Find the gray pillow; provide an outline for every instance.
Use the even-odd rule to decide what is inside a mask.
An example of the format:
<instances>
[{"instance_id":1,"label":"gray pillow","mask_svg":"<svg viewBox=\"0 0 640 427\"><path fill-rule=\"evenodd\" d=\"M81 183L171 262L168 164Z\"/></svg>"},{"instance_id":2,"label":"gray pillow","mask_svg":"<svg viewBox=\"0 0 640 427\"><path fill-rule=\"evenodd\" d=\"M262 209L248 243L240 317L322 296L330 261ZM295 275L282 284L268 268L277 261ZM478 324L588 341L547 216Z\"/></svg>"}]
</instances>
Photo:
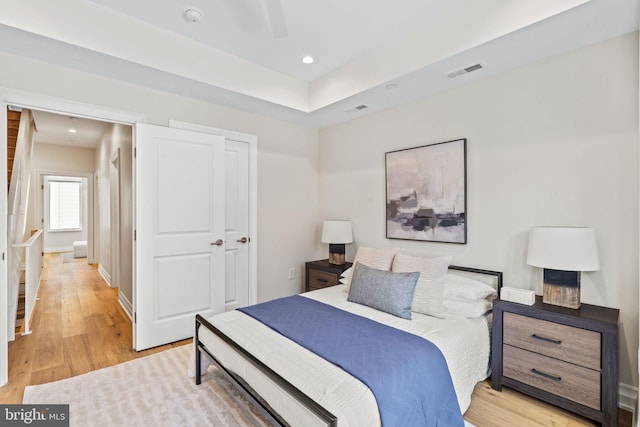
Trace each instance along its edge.
<instances>
[{"instance_id":1,"label":"gray pillow","mask_svg":"<svg viewBox=\"0 0 640 427\"><path fill-rule=\"evenodd\" d=\"M347 300L353 302L369 306L404 319L411 319L411 306L414 292L420 272L398 273L375 269L360 263L356 263L354 268Z\"/></svg>"}]
</instances>

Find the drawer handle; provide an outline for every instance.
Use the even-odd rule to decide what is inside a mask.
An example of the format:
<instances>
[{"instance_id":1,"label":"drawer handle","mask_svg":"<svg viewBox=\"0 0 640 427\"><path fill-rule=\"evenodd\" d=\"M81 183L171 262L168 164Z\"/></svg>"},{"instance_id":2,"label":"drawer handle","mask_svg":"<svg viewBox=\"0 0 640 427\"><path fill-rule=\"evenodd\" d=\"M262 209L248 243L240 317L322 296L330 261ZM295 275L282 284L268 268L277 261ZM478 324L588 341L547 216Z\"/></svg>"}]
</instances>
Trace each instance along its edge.
<instances>
[{"instance_id":1,"label":"drawer handle","mask_svg":"<svg viewBox=\"0 0 640 427\"><path fill-rule=\"evenodd\" d=\"M560 345L563 342L560 340L558 340L537 335L538 334L532 334L532 337L536 339L541 340L552 343Z\"/></svg>"},{"instance_id":2,"label":"drawer handle","mask_svg":"<svg viewBox=\"0 0 640 427\"><path fill-rule=\"evenodd\" d=\"M561 381L561 377L555 376L538 370L534 368L532 368L531 371L533 373L546 378L550 379L554 381Z\"/></svg>"},{"instance_id":3,"label":"drawer handle","mask_svg":"<svg viewBox=\"0 0 640 427\"><path fill-rule=\"evenodd\" d=\"M326 283L329 281L327 279L321 278L317 278L318 283L319 282Z\"/></svg>"}]
</instances>

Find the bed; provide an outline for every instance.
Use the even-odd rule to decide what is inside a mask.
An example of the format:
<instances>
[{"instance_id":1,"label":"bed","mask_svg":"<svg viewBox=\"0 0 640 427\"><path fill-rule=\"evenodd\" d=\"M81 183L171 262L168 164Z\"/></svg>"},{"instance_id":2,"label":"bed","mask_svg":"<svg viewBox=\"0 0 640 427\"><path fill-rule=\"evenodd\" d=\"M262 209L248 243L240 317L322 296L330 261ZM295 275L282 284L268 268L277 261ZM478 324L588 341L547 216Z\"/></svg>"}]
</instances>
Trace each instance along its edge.
<instances>
[{"instance_id":1,"label":"bed","mask_svg":"<svg viewBox=\"0 0 640 427\"><path fill-rule=\"evenodd\" d=\"M229 378L268 414L274 424L297 426L371 426L382 425L376 397L364 383L337 366L279 333L248 314L235 310L206 319L196 315L195 346L195 382L199 384L205 363L202 354L206 354ZM345 292L347 285L340 285L301 294L301 298L318 302L427 339L441 351L448 366L460 410L463 414L469 406L474 385L489 376L490 332L491 313L473 317L451 316L444 319L420 313L412 312L410 321L371 307L348 300L350 292ZM500 272L449 265L447 276L474 276L498 291L502 284L502 276Z\"/></svg>"}]
</instances>

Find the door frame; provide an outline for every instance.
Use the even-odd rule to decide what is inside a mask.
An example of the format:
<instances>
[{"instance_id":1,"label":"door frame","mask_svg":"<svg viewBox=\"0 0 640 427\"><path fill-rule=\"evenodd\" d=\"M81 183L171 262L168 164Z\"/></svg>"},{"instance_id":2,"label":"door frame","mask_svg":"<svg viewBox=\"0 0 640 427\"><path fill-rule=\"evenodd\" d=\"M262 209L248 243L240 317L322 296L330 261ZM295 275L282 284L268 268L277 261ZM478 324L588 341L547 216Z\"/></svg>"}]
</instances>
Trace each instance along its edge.
<instances>
[{"instance_id":1,"label":"door frame","mask_svg":"<svg viewBox=\"0 0 640 427\"><path fill-rule=\"evenodd\" d=\"M46 205L45 200L45 190L40 187L46 176L59 177L76 177L86 179L87 201L87 218L83 218L84 220L83 227L87 228L87 263L92 263L94 257L93 234L95 225L94 220L93 202L94 197L93 188L93 174L81 172L64 172L37 169L33 171L36 175L36 183L38 192L36 196L36 214L43 219L45 218ZM47 223L44 220L43 224Z\"/></svg>"},{"instance_id":2,"label":"door frame","mask_svg":"<svg viewBox=\"0 0 640 427\"><path fill-rule=\"evenodd\" d=\"M138 113L75 101L28 92L0 86L0 122L3 130L0 134L0 185L7 189L7 137L6 133L7 123L7 117L6 110L8 105L45 111L60 114L67 114L79 117L130 125L133 127L135 123L147 123L147 116ZM6 313L8 304L7 285L8 284L6 254L8 250L7 229L8 204L6 196L0 198L0 254L0 310ZM0 387L8 383L8 325L6 316L0 316ZM135 258L132 263L135 267ZM135 148L135 139L133 145Z\"/></svg>"},{"instance_id":3,"label":"door frame","mask_svg":"<svg viewBox=\"0 0 640 427\"><path fill-rule=\"evenodd\" d=\"M257 155L257 136L253 135L186 122L170 119L169 122L169 127L222 136L227 140L232 140L247 143L249 148L249 236L252 244L249 247L249 305L258 303L257 286L257 269L258 227L257 214L258 210L258 178Z\"/></svg>"}]
</instances>

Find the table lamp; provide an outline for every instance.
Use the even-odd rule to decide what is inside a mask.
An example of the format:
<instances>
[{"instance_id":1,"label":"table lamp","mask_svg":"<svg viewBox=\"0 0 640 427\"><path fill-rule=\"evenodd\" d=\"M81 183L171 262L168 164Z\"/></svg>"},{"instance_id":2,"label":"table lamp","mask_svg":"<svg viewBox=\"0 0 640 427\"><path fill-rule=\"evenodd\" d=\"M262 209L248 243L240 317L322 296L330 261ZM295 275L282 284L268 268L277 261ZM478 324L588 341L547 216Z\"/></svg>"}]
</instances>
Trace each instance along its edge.
<instances>
[{"instance_id":1,"label":"table lamp","mask_svg":"<svg viewBox=\"0 0 640 427\"><path fill-rule=\"evenodd\" d=\"M344 265L345 263L345 244L353 242L352 233L351 221L345 220L324 220L323 224L321 241L324 243L329 243L329 264Z\"/></svg>"},{"instance_id":2,"label":"table lamp","mask_svg":"<svg viewBox=\"0 0 640 427\"><path fill-rule=\"evenodd\" d=\"M527 264L543 268L543 302L549 304L576 309L580 308L580 279L582 271L595 271L600 269L594 229L586 227L534 227L530 230L527 257Z\"/></svg>"}]
</instances>

